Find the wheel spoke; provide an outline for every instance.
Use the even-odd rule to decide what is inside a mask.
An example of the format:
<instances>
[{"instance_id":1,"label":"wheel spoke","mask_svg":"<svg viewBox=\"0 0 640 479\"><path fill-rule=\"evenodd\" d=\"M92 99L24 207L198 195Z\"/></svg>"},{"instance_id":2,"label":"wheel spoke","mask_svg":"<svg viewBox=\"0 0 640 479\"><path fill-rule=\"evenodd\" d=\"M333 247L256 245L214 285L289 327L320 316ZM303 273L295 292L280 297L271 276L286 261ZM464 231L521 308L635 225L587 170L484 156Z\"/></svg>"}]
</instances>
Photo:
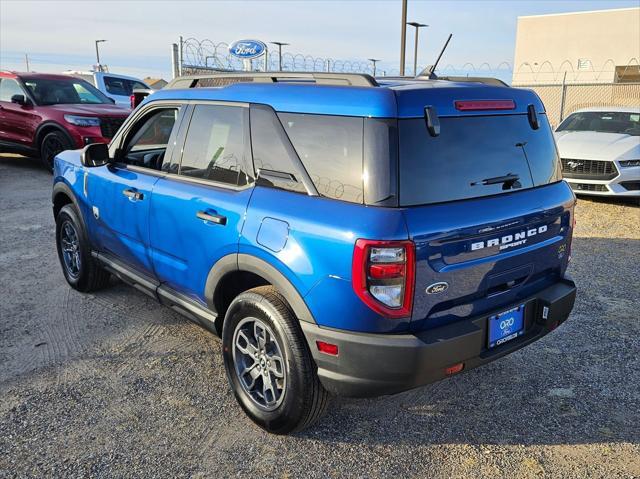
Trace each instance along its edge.
<instances>
[{"instance_id":1,"label":"wheel spoke","mask_svg":"<svg viewBox=\"0 0 640 479\"><path fill-rule=\"evenodd\" d=\"M267 337L268 333L262 324L256 321L254 324L254 336L258 344L258 349L264 350L267 342Z\"/></svg>"},{"instance_id":2,"label":"wheel spoke","mask_svg":"<svg viewBox=\"0 0 640 479\"><path fill-rule=\"evenodd\" d=\"M250 391L254 388L256 379L260 376L260 374L256 367L257 363L254 362L254 364L244 369L240 374L240 376L248 390ZM249 384L245 379L248 374L251 381Z\"/></svg>"},{"instance_id":3,"label":"wheel spoke","mask_svg":"<svg viewBox=\"0 0 640 479\"><path fill-rule=\"evenodd\" d=\"M263 374L263 397L267 405L269 406L273 405L276 401L276 394L271 377L268 371Z\"/></svg>"},{"instance_id":4,"label":"wheel spoke","mask_svg":"<svg viewBox=\"0 0 640 479\"><path fill-rule=\"evenodd\" d=\"M283 361L281 357L276 355L272 355L274 356L269 356L269 361L270 363L268 368L269 372L275 376L275 377L280 379L284 378L284 365Z\"/></svg>"},{"instance_id":5,"label":"wheel spoke","mask_svg":"<svg viewBox=\"0 0 640 479\"><path fill-rule=\"evenodd\" d=\"M258 352L258 348L251 343L244 330L238 332L236 340L236 348L241 352L246 355L248 355L252 357Z\"/></svg>"}]
</instances>

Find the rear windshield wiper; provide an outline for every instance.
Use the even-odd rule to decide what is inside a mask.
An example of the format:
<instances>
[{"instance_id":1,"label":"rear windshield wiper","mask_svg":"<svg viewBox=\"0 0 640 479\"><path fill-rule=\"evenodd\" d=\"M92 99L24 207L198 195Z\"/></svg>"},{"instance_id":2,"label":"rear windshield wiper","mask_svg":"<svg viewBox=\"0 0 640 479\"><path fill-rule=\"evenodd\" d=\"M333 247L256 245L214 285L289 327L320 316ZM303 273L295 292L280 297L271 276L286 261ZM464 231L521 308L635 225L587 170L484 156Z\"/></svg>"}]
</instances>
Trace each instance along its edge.
<instances>
[{"instance_id":1,"label":"rear windshield wiper","mask_svg":"<svg viewBox=\"0 0 640 479\"><path fill-rule=\"evenodd\" d=\"M484 179L480 181L470 183L471 186L482 185L488 185L501 184L503 185L502 189L507 190L513 188L520 188L519 175L510 173L504 176L500 176Z\"/></svg>"}]
</instances>

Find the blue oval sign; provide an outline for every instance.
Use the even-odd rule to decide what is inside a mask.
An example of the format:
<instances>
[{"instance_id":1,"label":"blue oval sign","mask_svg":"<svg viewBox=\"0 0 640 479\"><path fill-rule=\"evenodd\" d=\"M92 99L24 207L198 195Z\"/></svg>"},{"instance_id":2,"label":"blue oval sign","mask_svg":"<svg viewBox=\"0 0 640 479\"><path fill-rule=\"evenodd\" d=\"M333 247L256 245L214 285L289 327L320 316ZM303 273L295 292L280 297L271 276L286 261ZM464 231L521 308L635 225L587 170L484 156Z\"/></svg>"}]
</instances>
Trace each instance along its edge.
<instances>
[{"instance_id":1,"label":"blue oval sign","mask_svg":"<svg viewBox=\"0 0 640 479\"><path fill-rule=\"evenodd\" d=\"M230 54L241 59L252 59L260 56L264 54L266 50L266 46L263 42L256 40L239 40L232 43L229 47Z\"/></svg>"}]
</instances>

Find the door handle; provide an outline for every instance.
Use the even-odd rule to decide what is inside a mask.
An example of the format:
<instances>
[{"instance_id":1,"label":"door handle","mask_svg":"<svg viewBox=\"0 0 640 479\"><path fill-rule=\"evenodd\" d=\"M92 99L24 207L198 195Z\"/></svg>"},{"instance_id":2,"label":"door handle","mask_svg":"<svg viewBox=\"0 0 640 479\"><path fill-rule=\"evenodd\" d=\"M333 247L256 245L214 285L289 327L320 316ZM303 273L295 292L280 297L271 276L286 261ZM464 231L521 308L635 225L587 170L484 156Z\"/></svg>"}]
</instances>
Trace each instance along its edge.
<instances>
[{"instance_id":1,"label":"door handle","mask_svg":"<svg viewBox=\"0 0 640 479\"><path fill-rule=\"evenodd\" d=\"M197 211L196 217L204 221L210 222L221 225L226 225L227 219L226 217L222 215L212 214L205 211Z\"/></svg>"},{"instance_id":2,"label":"door handle","mask_svg":"<svg viewBox=\"0 0 640 479\"><path fill-rule=\"evenodd\" d=\"M123 194L129 198L131 200L136 201L143 200L144 198L144 194L140 192L136 191L132 189L125 189L124 191L123 189Z\"/></svg>"}]
</instances>

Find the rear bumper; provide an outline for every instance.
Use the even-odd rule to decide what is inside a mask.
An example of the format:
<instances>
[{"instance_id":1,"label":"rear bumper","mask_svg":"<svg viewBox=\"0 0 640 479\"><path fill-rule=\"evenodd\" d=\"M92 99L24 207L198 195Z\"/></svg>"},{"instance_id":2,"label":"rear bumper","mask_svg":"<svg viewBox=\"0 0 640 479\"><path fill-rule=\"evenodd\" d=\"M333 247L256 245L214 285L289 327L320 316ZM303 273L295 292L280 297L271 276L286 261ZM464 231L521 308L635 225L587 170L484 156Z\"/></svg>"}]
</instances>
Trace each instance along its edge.
<instances>
[{"instance_id":1,"label":"rear bumper","mask_svg":"<svg viewBox=\"0 0 640 479\"><path fill-rule=\"evenodd\" d=\"M517 304L525 303L525 334L502 345L487 350L487 317L500 311L414 334L366 334L322 328L314 324L300 322L318 368L318 375L325 388L333 394L354 397L372 397L397 393L437 381L446 377L445 368L464 361L464 370L475 368L519 349L541 338L566 320L574 305L576 292L575 284L569 279L564 279ZM331 356L318 351L316 340L338 345L339 356ZM509 304L499 310L509 309Z\"/></svg>"}]
</instances>

